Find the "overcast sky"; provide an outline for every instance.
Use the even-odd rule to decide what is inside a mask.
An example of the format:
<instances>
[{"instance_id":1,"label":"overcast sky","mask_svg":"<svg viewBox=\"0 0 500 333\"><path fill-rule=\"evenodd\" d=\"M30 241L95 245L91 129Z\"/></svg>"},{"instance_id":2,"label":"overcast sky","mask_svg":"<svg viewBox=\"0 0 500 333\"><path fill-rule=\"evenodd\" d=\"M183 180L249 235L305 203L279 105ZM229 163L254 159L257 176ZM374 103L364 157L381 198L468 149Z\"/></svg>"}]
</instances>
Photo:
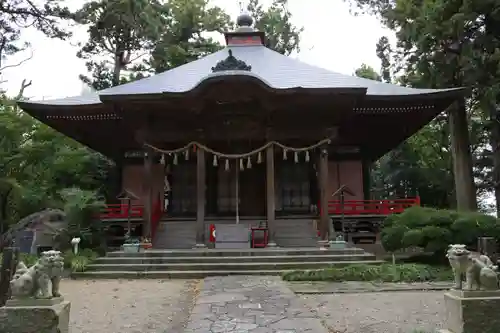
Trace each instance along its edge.
<instances>
[{"instance_id":1,"label":"overcast sky","mask_svg":"<svg viewBox=\"0 0 500 333\"><path fill-rule=\"evenodd\" d=\"M368 16L360 16L356 17L350 14L348 5L342 0L289 0L289 8L293 16L292 20L296 25L304 28L300 45L301 51L295 56L302 61L334 71L350 75L364 62L378 70L381 64L375 54L375 44L381 36L389 36L390 40L394 38L391 32L380 25L376 18ZM19 67L8 69L3 73L3 87L11 94L16 94L23 79L32 80L33 84L25 91L25 96L34 99L49 99L80 95L83 89L83 85L78 78L79 74L86 72L84 62L76 57L77 41L85 41L86 33L84 29L77 29L71 42L55 40L47 38L35 30L28 30L23 34L23 38L32 44L31 50L9 58L5 64L14 64L29 56L33 51L33 58ZM238 0L212 0L213 4L223 7L232 17L236 17L239 12ZM86 0L70 0L71 7L78 8ZM272 0L260 0L264 4L269 4Z\"/></svg>"}]
</instances>

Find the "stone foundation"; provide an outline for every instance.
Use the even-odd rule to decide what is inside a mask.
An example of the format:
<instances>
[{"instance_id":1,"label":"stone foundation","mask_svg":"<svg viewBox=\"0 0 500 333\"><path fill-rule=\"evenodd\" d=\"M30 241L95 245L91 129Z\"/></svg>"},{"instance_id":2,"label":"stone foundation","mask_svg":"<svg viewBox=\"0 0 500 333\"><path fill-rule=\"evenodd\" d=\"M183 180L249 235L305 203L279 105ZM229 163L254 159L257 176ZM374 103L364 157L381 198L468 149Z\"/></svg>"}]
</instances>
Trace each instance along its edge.
<instances>
[{"instance_id":1,"label":"stone foundation","mask_svg":"<svg viewBox=\"0 0 500 333\"><path fill-rule=\"evenodd\" d=\"M5 307L0 308L0 332L17 333L69 333L70 303L60 298L48 300L19 300L9 301Z\"/></svg>"},{"instance_id":2,"label":"stone foundation","mask_svg":"<svg viewBox=\"0 0 500 333\"><path fill-rule=\"evenodd\" d=\"M500 307L500 291L475 291L453 290L444 294L446 311L446 329L439 331L442 333L500 333L500 317L498 314Z\"/></svg>"}]
</instances>

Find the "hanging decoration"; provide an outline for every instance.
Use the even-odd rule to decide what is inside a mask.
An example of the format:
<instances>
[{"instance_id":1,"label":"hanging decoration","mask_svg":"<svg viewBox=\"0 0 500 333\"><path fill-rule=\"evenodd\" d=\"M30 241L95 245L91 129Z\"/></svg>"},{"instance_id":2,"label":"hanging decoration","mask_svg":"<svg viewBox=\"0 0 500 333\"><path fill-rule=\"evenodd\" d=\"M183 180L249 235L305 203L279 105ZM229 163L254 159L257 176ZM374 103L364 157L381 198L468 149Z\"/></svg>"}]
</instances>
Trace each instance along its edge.
<instances>
[{"instance_id":1,"label":"hanging decoration","mask_svg":"<svg viewBox=\"0 0 500 333\"><path fill-rule=\"evenodd\" d=\"M146 143L145 146L148 147L161 154L160 164L166 165L166 153L170 156L173 155L172 165L178 165L178 155L182 153L187 161L189 158L189 150L192 149L195 153L197 149L201 149L206 152L213 155L213 166L217 168L219 159L225 159L225 170L229 172L230 166L230 160L236 160L237 162L236 166L240 168L242 171L246 168L248 169L252 168L252 156L257 156L256 160L258 164L262 163L262 154L267 148L276 146L282 150L283 160L287 160L287 155L288 151L293 152L294 156L293 157L295 163L298 163L300 159L299 154L304 153L306 162L310 162L310 156L311 152L325 145L330 144L333 137L329 137L309 146L297 148L286 146L278 142L274 141L269 142L259 148L243 154L227 154L216 151L198 142L191 142L184 146L177 149L169 150L163 150Z\"/></svg>"}]
</instances>

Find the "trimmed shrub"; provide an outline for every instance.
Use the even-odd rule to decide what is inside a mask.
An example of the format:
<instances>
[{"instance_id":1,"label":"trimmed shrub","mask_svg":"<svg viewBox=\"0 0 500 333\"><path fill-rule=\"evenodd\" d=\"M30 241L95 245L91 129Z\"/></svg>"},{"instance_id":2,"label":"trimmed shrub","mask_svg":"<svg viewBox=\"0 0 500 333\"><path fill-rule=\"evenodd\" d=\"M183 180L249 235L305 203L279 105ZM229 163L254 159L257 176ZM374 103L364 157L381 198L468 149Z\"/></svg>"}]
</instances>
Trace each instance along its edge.
<instances>
[{"instance_id":1,"label":"trimmed shrub","mask_svg":"<svg viewBox=\"0 0 500 333\"><path fill-rule=\"evenodd\" d=\"M440 254L444 253L449 244L465 244L470 247L475 247L477 244L477 238L486 236L493 237L499 242L500 240L500 224L498 219L492 216L476 213L461 213L456 211L417 207L412 207L397 215L392 215L387 218L384 224L381 235L382 244L386 250L392 252L412 247L418 247L423 249L427 252L439 253Z\"/></svg>"}]
</instances>

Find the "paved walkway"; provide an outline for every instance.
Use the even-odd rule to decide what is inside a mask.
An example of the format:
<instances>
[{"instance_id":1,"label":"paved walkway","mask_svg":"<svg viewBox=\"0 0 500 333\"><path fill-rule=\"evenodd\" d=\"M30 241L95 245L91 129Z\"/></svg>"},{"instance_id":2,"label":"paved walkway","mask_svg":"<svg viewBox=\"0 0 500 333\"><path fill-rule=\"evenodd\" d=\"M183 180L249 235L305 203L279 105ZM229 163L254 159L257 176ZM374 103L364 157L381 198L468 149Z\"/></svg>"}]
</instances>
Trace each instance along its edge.
<instances>
[{"instance_id":1,"label":"paved walkway","mask_svg":"<svg viewBox=\"0 0 500 333\"><path fill-rule=\"evenodd\" d=\"M431 291L448 290L452 288L453 284L450 282L426 282L404 283L396 283L353 281L347 281L343 282L286 282L287 286L294 292L297 294L326 294L349 293L379 292L414 291Z\"/></svg>"},{"instance_id":2,"label":"paved walkway","mask_svg":"<svg viewBox=\"0 0 500 333\"><path fill-rule=\"evenodd\" d=\"M304 302L290 291L279 277L245 276L230 276L222 277L206 278L193 310L188 324L184 333L301 333L305 332L316 333L328 333L327 329L321 324L321 320L310 310L306 308Z\"/></svg>"}]
</instances>

